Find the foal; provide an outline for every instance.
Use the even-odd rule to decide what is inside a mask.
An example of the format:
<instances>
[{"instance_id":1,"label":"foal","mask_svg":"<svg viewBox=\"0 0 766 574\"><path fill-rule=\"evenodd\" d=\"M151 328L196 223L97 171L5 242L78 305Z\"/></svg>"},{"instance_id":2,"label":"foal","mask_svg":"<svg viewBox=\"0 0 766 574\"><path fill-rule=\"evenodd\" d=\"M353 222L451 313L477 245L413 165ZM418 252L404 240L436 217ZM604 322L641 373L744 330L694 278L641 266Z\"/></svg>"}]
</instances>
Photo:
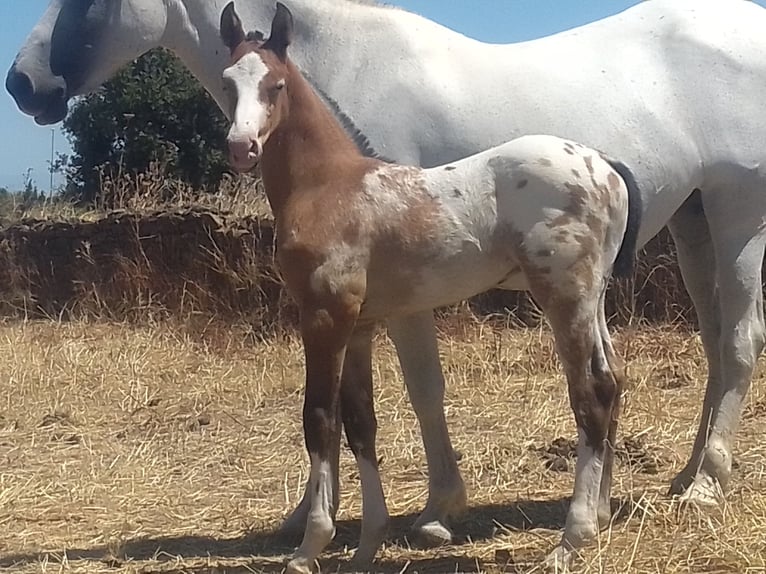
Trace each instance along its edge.
<instances>
[{"instance_id":1,"label":"foal","mask_svg":"<svg viewBox=\"0 0 766 574\"><path fill-rule=\"evenodd\" d=\"M623 374L622 361L615 355L606 326L603 298L613 267L624 274L632 268L638 224L637 191L628 169L579 144L549 136L527 136L449 165L426 170L390 164L364 156L287 56L294 22L288 9L278 3L269 38L263 42L248 39L231 2L221 16L221 37L231 52L232 64L222 75L233 121L228 138L230 161L237 170L247 171L260 161L264 185L277 224L277 258L288 288L299 306L306 365L306 383L303 419L305 440L311 463L309 486L310 499L303 542L288 565L288 572L307 572L333 536L338 499L338 459L342 421L359 468L363 495L362 533L355 559L363 564L372 560L386 532L388 516L378 470L375 441L376 425L372 399L371 340L374 325L386 318L452 303L494 287L530 290L550 321L565 370L580 440L574 493L561 543L550 557L559 564L610 521L611 470ZM457 510L465 500L453 500L451 510Z\"/></svg>"}]
</instances>

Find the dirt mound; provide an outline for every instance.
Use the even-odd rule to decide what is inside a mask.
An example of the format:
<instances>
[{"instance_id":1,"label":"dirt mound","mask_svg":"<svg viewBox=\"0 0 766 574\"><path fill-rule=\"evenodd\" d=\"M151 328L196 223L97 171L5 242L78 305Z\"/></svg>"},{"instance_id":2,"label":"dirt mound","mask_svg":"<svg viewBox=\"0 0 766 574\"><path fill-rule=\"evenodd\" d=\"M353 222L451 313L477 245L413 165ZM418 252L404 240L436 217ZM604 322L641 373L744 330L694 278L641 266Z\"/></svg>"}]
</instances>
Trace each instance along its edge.
<instances>
[{"instance_id":1,"label":"dirt mound","mask_svg":"<svg viewBox=\"0 0 766 574\"><path fill-rule=\"evenodd\" d=\"M58 317L75 313L121 319L140 317L147 312L228 317L232 315L252 317L262 322L278 318L284 309L281 283L273 261L274 228L271 222L253 218L234 218L222 213L201 209L142 214L117 211L95 221L49 221L27 220L0 230L0 309L6 314Z\"/></svg>"},{"instance_id":2,"label":"dirt mound","mask_svg":"<svg viewBox=\"0 0 766 574\"><path fill-rule=\"evenodd\" d=\"M619 442L615 451L616 458L625 465L630 467L633 471L648 474L657 474L662 462L658 457L652 454L641 436L634 436L628 435ZM529 448L539 455L547 469L556 472L567 472L574 469L574 465L577 455L577 440L558 437L546 446Z\"/></svg>"},{"instance_id":3,"label":"dirt mound","mask_svg":"<svg viewBox=\"0 0 766 574\"><path fill-rule=\"evenodd\" d=\"M95 221L57 221L27 220L0 230L0 313L30 316L68 317L73 313L120 319L141 317L146 311L225 318L235 316L263 324L279 319L286 325L295 319L295 311L289 304L273 260L274 222L253 216L238 216L202 207L142 214L117 210ZM655 322L694 322L694 315L675 261L675 249L667 231L663 231L641 251L634 279L616 284L608 291L607 314L616 325L639 319ZM493 290L470 300L468 306L474 314L533 325L541 323L541 312L526 294ZM442 316L453 317L457 307L442 309Z\"/></svg>"}]
</instances>

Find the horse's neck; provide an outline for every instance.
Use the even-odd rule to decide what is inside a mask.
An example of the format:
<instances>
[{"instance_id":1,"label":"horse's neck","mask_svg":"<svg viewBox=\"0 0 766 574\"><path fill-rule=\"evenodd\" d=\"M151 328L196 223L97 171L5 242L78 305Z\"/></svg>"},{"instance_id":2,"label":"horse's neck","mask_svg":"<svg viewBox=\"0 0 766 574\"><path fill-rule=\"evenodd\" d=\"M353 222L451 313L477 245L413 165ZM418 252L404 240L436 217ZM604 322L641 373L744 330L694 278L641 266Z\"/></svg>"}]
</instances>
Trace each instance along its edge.
<instances>
[{"instance_id":1,"label":"horse's neck","mask_svg":"<svg viewBox=\"0 0 766 574\"><path fill-rule=\"evenodd\" d=\"M222 72L230 63L230 54L220 38L220 15L227 0L173 0L168 3L168 26L162 45L174 52L195 77L207 90L225 114L229 113L226 97L222 88Z\"/></svg>"},{"instance_id":2,"label":"horse's neck","mask_svg":"<svg viewBox=\"0 0 766 574\"><path fill-rule=\"evenodd\" d=\"M264 186L273 211L277 217L288 199L297 193L321 187L334 180L355 164L367 161L349 135L292 63L288 61L289 73L288 86L289 108L288 115L275 130L264 146L261 168Z\"/></svg>"},{"instance_id":3,"label":"horse's neck","mask_svg":"<svg viewBox=\"0 0 766 574\"><path fill-rule=\"evenodd\" d=\"M380 56L383 47L371 39L376 38L390 42L395 41L393 17L398 11L362 5L344 0L290 0L289 6L295 15L295 37L290 50L291 56L300 69L304 70L316 84L325 88L331 86L340 66L344 66L343 53L353 53L354 57L346 62L369 62ZM226 99L222 91L221 73L229 63L229 54L219 37L220 15L227 0L174 0L168 3L169 31L162 44L175 52L226 113ZM273 2L259 1L238 2L237 9L246 28L268 33L274 9Z\"/></svg>"}]
</instances>

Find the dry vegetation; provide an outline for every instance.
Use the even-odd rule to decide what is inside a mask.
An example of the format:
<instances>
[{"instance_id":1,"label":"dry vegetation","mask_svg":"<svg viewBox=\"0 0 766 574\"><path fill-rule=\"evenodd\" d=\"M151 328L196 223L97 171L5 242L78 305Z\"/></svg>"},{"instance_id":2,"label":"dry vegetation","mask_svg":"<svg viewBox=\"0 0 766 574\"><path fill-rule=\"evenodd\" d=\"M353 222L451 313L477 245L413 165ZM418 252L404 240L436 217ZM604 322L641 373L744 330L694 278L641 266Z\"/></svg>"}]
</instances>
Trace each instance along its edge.
<instances>
[{"instance_id":1,"label":"dry vegetation","mask_svg":"<svg viewBox=\"0 0 766 574\"><path fill-rule=\"evenodd\" d=\"M302 363L299 343L290 335L254 344L245 329L212 329L203 337L182 335L168 324L136 326L104 323L41 321L0 325L2 389L0 410L0 567L16 572L278 572L295 542L272 534L286 511L296 504L307 470L300 425ZM447 414L470 495L470 507L455 525L460 542L440 550L424 551L409 548L406 529L426 500L425 467L416 422L406 401L391 345L380 335L375 365L382 465L386 494L394 519L390 537L378 561L384 572L528 572L559 537L573 480L569 441L574 435L565 389L546 329L502 329L454 320L441 343L449 383ZM621 463L617 466L614 494L619 516L597 545L584 552L579 572L762 572L766 567L763 531L766 526L766 449L761 438L766 415L763 369L759 371L737 446L736 469L728 504L722 512L681 511L663 492L690 449L704 377L699 341L687 332L667 327L620 332L619 345L631 358L631 386L626 392ZM322 557L323 571L342 571L359 532L359 484L349 452L342 455L342 502L337 540Z\"/></svg>"},{"instance_id":2,"label":"dry vegetation","mask_svg":"<svg viewBox=\"0 0 766 574\"><path fill-rule=\"evenodd\" d=\"M204 198L149 175L126 184L106 186L109 213L46 205L0 230L0 308L7 317L0 325L0 570L22 574L44 572L162 573L279 572L296 543L273 532L299 498L307 470L301 432L302 353L271 257L271 229L262 198L248 185L234 180L217 195ZM380 452L385 492L394 518L390 536L377 562L383 572L531 572L559 537L572 487L574 426L552 342L533 305L522 298L493 294L440 314L441 350L448 381L447 416L469 492L469 507L456 523L457 544L428 552L409 547L406 530L426 502L425 464L417 424L406 399L392 346L381 333L375 362ZM686 459L693 439L706 374L701 345L688 326L689 308L664 235L650 244L634 285L618 287L610 302L619 346L631 365L614 490L616 517L612 527L578 562L578 572L696 573L766 572L766 445L761 441L766 420L766 372L759 367L737 444L735 473L726 508L711 513L683 510L664 494L670 479ZM342 456L342 498L337 539L321 558L322 571L343 570L359 533L360 495L352 458L346 449ZM645 319L663 320L663 326L650 326ZM515 308L514 318L496 312Z\"/></svg>"}]
</instances>

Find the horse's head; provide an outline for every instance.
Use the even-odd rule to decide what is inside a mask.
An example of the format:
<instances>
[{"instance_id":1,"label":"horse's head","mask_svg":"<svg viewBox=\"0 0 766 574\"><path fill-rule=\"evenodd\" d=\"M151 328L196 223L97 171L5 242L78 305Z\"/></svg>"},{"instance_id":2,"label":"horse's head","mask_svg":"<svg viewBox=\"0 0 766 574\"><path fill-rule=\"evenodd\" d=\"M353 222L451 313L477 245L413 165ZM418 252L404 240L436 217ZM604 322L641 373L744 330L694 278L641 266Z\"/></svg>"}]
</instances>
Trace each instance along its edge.
<instances>
[{"instance_id":1,"label":"horse's head","mask_svg":"<svg viewBox=\"0 0 766 574\"><path fill-rule=\"evenodd\" d=\"M224 90L228 97L229 113L232 123L228 136L228 143L231 166L238 170L246 171L254 167L267 140L288 113L289 69L287 63L287 48L293 35L293 19L289 10L282 3L277 3L277 10L272 22L270 36L265 41L245 35L241 21L231 1L222 12L220 27L221 38L230 51L232 63L223 73Z\"/></svg>"},{"instance_id":2,"label":"horse's head","mask_svg":"<svg viewBox=\"0 0 766 574\"><path fill-rule=\"evenodd\" d=\"M162 0L51 0L47 10L33 29L18 54L6 77L6 87L22 111L33 116L39 125L61 121L67 113L67 102L71 97L91 91L107 80L123 65L160 43L166 30L167 16L166 2Z\"/></svg>"}]
</instances>

